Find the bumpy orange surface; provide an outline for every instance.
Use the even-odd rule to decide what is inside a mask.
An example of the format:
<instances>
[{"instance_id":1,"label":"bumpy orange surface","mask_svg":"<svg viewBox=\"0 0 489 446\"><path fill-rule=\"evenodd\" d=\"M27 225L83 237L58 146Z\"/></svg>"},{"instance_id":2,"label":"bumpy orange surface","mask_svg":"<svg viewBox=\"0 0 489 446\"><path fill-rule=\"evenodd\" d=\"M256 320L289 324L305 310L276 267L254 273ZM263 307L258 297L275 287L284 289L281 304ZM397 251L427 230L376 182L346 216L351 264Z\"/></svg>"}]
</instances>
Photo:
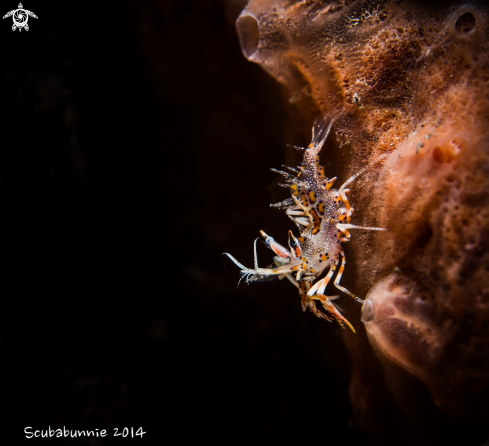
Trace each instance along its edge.
<instances>
[{"instance_id":1,"label":"bumpy orange surface","mask_svg":"<svg viewBox=\"0 0 489 446\"><path fill-rule=\"evenodd\" d=\"M248 59L259 64L287 88L289 98L309 120L313 115L346 112L335 126L336 142L330 145L329 158L344 178L370 164L369 170L352 189L352 201L357 212L354 224L387 227L388 233L353 234L352 249L356 258L356 293L369 295L361 313L368 339L382 365L386 383L398 406L411 421L430 404L448 416L476 424L488 413L483 403L489 394L489 110L488 11L483 2L334 1L250 0L236 22L243 53ZM370 413L375 410L381 391L372 376L380 371L365 350L368 341L361 336L346 338L354 363L351 394L358 424L372 428ZM412 384L412 378L423 382L415 388L426 387L431 396L423 400L406 391ZM352 302L350 312L360 311Z\"/></svg>"}]
</instances>

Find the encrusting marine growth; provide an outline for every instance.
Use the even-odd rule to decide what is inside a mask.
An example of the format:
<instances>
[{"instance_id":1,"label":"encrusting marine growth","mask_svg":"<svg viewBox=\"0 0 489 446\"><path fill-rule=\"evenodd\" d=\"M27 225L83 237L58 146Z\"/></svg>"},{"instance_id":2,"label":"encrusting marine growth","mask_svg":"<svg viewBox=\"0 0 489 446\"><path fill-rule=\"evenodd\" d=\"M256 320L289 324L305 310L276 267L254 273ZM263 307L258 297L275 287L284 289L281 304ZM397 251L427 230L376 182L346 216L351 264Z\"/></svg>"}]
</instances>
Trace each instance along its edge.
<instances>
[{"instance_id":1,"label":"encrusting marine growth","mask_svg":"<svg viewBox=\"0 0 489 446\"><path fill-rule=\"evenodd\" d=\"M432 427L434 412L448 418L442 430L448 438L455 429L476 439L464 438L464 444L480 444L487 433L489 386L489 23L487 2L473 0L436 2L408 0L250 0L236 22L243 55L263 68L283 85L289 101L308 120L340 109L345 113L336 123L333 145L327 156L336 173L347 178L368 165L369 169L351 186L358 208L355 217L359 224L380 226L388 230L379 237L373 232L359 233L351 242L353 262L348 262L357 282L349 288L358 295L368 294L361 313L365 329L358 330L359 336L344 337L352 358L350 393L356 424L367 430L379 429L390 412L380 394L389 394L409 422ZM302 217L314 228L314 213ZM408 382L420 392L407 391Z\"/></svg>"}]
</instances>

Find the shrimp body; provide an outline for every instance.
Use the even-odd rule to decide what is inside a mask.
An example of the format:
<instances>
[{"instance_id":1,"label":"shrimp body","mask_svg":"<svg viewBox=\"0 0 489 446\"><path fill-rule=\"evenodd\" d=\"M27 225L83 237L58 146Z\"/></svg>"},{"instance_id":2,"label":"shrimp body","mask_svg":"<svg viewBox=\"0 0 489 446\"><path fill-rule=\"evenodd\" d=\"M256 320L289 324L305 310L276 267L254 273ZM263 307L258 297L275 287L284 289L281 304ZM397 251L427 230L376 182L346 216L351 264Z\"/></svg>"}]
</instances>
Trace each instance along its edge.
<instances>
[{"instance_id":1,"label":"shrimp body","mask_svg":"<svg viewBox=\"0 0 489 446\"><path fill-rule=\"evenodd\" d=\"M246 268L229 254L225 253L235 264L241 268L242 278L246 278L247 283L262 280L269 276L277 275L281 278L287 277L299 290L304 311L308 308L318 317L331 321L335 318L344 329L344 323L355 331L351 325L340 313L331 301L340 296L325 296L325 289L340 264L340 268L334 282L335 286L361 303L361 299L339 284L346 262L342 244L350 240L348 229L353 228L369 230L384 230L380 228L353 226L350 222L354 210L350 205L346 196L349 190L344 188L365 170L362 170L350 178L337 190L332 188L336 178L325 178L324 169L319 163L319 153L327 138L334 122L341 115L341 111L326 125L326 119L314 125L312 141L305 150L302 164L296 169L288 168L292 173L271 169L285 177L286 184L281 185L290 188L291 198L271 206L285 209L287 214L299 228L300 235L297 239L289 230L289 248L284 247L262 231L260 231L268 247L275 252L274 265L268 268L258 268L255 243L255 264L253 269ZM319 301L328 314L323 313L317 309L315 301ZM325 277L313 283L326 269L328 271Z\"/></svg>"}]
</instances>

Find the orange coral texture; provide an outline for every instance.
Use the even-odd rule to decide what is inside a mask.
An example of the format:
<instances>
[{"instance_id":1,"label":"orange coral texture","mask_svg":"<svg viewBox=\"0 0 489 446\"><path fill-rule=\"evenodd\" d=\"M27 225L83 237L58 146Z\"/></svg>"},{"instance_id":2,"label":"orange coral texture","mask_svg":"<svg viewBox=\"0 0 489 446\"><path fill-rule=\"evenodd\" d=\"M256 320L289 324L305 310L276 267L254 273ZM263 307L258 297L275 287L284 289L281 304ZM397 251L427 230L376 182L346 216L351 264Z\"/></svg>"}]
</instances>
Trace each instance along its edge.
<instances>
[{"instance_id":1,"label":"orange coral texture","mask_svg":"<svg viewBox=\"0 0 489 446\"><path fill-rule=\"evenodd\" d=\"M332 114L339 110L346 112L336 126L336 151L351 152L351 157L337 163L347 176L367 165L372 166L351 191L357 215L354 223L386 227L389 233L358 235L352 243L356 258L357 289L369 290L362 317L369 340L384 367L386 379L394 398L401 398L396 373L400 370L416 377L427 386L436 406L449 413L468 413L481 398L487 398L489 383L489 120L488 10L481 2L442 2L436 5L424 2L250 0L236 22L243 54L250 60L259 64L287 88L289 99L306 113ZM361 418L370 395L362 387L362 359L356 357L351 392L353 403ZM348 342L354 357L362 340ZM338 154L330 153L332 160L338 160Z\"/></svg>"}]
</instances>

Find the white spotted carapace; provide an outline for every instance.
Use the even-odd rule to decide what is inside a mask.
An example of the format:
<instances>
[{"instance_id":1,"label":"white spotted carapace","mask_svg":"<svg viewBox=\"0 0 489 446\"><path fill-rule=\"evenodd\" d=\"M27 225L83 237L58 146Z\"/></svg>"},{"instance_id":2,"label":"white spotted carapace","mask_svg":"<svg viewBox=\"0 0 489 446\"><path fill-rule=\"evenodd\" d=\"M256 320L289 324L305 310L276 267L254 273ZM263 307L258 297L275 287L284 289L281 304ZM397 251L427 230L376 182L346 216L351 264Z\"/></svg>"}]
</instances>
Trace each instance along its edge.
<instances>
[{"instance_id":1,"label":"white spotted carapace","mask_svg":"<svg viewBox=\"0 0 489 446\"><path fill-rule=\"evenodd\" d=\"M339 270L334 281L336 288L351 296L358 302L364 302L339 284L346 264L342 243L350 241L348 229L353 228L368 230L384 230L380 228L356 226L349 223L354 209L348 203L346 186L362 173L365 169L352 176L338 189L332 189L336 177L329 179L325 177L324 168L319 165L319 153L327 138L333 124L343 112L339 112L329 123L324 119L313 126L312 141L305 150L302 164L296 169L286 167L291 173L271 169L284 176L291 193L291 198L271 206L285 209L287 214L298 226L301 235L297 238L289 231L287 248L279 244L271 237L260 230L266 244L276 254L273 265L267 268L258 267L255 242L253 269L247 268L229 254L225 253L241 270L242 276L248 283L261 280L273 275L288 278L299 290L304 311L308 308L318 317L331 321L335 318L342 327L346 324L355 332L354 328L341 314L331 301L340 296L325 296L325 290L339 265ZM323 313L316 307L315 300L319 300L328 314ZM326 276L316 281L326 269Z\"/></svg>"}]
</instances>

